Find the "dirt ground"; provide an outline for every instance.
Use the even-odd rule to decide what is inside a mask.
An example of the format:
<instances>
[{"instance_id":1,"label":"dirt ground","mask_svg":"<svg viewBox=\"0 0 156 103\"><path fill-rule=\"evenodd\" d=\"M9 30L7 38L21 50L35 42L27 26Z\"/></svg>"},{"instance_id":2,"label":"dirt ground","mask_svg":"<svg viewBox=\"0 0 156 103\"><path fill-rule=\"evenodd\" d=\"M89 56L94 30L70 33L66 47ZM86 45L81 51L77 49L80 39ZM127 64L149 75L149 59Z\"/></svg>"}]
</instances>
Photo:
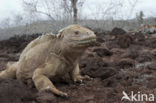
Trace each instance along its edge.
<instances>
[{"instance_id":1,"label":"dirt ground","mask_svg":"<svg viewBox=\"0 0 156 103\"><path fill-rule=\"evenodd\" d=\"M56 82L55 85L57 88L69 94L69 98L65 98L56 96L51 93L46 92L38 93L34 86L32 89L29 85L22 84L18 81L13 79L0 81L0 103L132 103L127 100L121 101L122 96L123 96L122 92L131 93L129 92L133 91L137 94L139 90L142 93L152 93L156 96L156 48L156 38L149 35L145 36L140 33L131 34L126 32L119 28L116 28L110 32L102 33L98 33L96 30L97 36L97 42L94 47L89 48L84 55L81 60L80 67L82 68L81 73L82 75L86 74L92 77L94 79L90 81L85 80L83 84L74 83L68 78ZM16 36L8 40L0 41L0 70L4 70L6 65L8 61L17 61L21 52L26 45L32 40L41 34L35 34L30 36Z\"/></svg>"}]
</instances>

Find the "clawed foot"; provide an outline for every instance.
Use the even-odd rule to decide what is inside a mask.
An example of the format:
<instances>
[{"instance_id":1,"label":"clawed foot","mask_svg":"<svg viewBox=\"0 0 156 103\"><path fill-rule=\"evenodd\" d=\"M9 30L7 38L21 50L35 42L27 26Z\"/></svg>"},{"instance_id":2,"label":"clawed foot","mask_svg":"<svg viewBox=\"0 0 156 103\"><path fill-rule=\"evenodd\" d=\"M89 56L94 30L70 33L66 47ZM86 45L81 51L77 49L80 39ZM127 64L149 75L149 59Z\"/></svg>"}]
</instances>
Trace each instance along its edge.
<instances>
[{"instance_id":1,"label":"clawed foot","mask_svg":"<svg viewBox=\"0 0 156 103\"><path fill-rule=\"evenodd\" d=\"M67 98L70 96L68 94L64 92L60 92L60 93L56 95Z\"/></svg>"},{"instance_id":2,"label":"clawed foot","mask_svg":"<svg viewBox=\"0 0 156 103\"><path fill-rule=\"evenodd\" d=\"M49 92L54 94L54 95L63 97L68 98L69 96L67 93L60 91L55 92L55 93L50 90L51 89L46 89L45 92Z\"/></svg>"},{"instance_id":3,"label":"clawed foot","mask_svg":"<svg viewBox=\"0 0 156 103\"><path fill-rule=\"evenodd\" d=\"M92 78L87 75L83 76L77 76L74 80L75 83L79 82L77 83L83 83L83 80L93 80L93 78Z\"/></svg>"}]
</instances>

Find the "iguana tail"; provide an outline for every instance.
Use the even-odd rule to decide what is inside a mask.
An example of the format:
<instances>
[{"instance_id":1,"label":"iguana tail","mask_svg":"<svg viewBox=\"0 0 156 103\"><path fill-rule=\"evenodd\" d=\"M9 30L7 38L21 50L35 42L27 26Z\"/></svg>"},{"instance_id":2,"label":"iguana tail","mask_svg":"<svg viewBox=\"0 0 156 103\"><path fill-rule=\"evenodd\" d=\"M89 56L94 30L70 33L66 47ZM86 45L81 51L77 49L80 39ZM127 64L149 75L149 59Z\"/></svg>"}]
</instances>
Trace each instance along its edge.
<instances>
[{"instance_id":1,"label":"iguana tail","mask_svg":"<svg viewBox=\"0 0 156 103\"><path fill-rule=\"evenodd\" d=\"M0 72L0 80L5 79L16 78L16 74L17 66L18 62L8 62L7 67L5 70Z\"/></svg>"}]
</instances>

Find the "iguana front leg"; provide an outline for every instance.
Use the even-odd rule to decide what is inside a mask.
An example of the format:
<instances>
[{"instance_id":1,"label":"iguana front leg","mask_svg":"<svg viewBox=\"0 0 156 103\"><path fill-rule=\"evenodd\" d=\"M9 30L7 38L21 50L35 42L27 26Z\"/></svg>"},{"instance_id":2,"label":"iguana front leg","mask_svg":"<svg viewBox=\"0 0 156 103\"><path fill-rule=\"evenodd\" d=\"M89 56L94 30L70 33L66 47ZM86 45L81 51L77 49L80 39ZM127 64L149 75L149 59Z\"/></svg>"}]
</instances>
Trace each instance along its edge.
<instances>
[{"instance_id":1,"label":"iguana front leg","mask_svg":"<svg viewBox=\"0 0 156 103\"><path fill-rule=\"evenodd\" d=\"M45 74L49 73L47 72L51 72L56 73L53 71L49 71L52 69L53 65L51 64L45 64L47 65L43 68L39 68L34 71L33 76L32 78L34 83L36 87L39 91L44 91L49 90L53 93L60 96L64 96L67 97L68 96L67 93L65 93L57 89L53 84L48 78Z\"/></svg>"},{"instance_id":2,"label":"iguana front leg","mask_svg":"<svg viewBox=\"0 0 156 103\"><path fill-rule=\"evenodd\" d=\"M71 73L72 80L75 82L82 82L84 78L85 79L89 79L90 80L91 79L88 75L82 76L80 74L79 64L77 63L74 68L72 72Z\"/></svg>"}]
</instances>

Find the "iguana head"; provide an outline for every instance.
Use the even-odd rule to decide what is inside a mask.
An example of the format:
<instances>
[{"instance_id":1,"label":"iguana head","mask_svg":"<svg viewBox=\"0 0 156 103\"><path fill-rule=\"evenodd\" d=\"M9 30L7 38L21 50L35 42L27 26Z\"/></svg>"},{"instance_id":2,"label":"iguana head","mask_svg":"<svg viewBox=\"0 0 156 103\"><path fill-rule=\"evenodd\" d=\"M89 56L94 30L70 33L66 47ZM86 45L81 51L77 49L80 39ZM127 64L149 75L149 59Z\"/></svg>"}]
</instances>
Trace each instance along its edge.
<instances>
[{"instance_id":1,"label":"iguana head","mask_svg":"<svg viewBox=\"0 0 156 103\"><path fill-rule=\"evenodd\" d=\"M71 47L84 47L92 45L96 40L96 36L93 31L90 30L86 28L79 25L71 25L67 27L66 27L61 30L60 31L57 37L60 39L62 39L62 41L66 44Z\"/></svg>"}]
</instances>

